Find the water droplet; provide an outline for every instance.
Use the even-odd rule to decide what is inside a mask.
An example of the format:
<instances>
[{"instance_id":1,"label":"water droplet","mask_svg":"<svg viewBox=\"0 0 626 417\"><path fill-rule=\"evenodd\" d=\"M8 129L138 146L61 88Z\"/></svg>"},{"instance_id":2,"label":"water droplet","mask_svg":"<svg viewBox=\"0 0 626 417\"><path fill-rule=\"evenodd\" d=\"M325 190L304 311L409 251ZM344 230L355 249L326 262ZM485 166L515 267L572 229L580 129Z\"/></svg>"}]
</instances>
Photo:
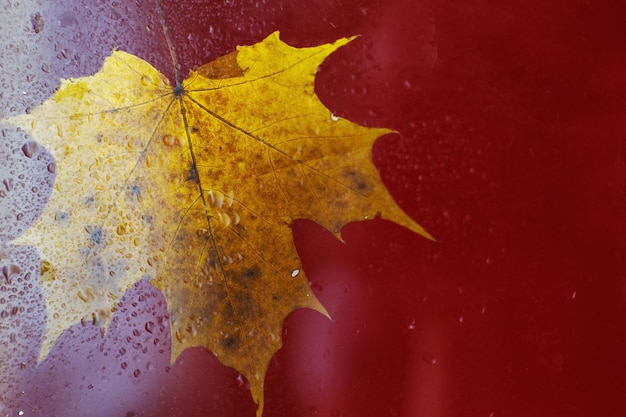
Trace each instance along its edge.
<instances>
[{"instance_id":1,"label":"water droplet","mask_svg":"<svg viewBox=\"0 0 626 417\"><path fill-rule=\"evenodd\" d=\"M3 184L6 190L7 191L11 191L13 188L13 180L12 178L8 178L3 180Z\"/></svg>"},{"instance_id":2,"label":"water droplet","mask_svg":"<svg viewBox=\"0 0 626 417\"><path fill-rule=\"evenodd\" d=\"M291 274L292 278L293 278L297 277L300 272L300 270L298 269L294 269Z\"/></svg>"},{"instance_id":3,"label":"water droplet","mask_svg":"<svg viewBox=\"0 0 626 417\"><path fill-rule=\"evenodd\" d=\"M12 279L13 275L21 273L20 272L20 267L14 264L9 264L11 265L6 265L2 267L2 273L5 278L7 284L11 284Z\"/></svg>"},{"instance_id":4,"label":"water droplet","mask_svg":"<svg viewBox=\"0 0 626 417\"><path fill-rule=\"evenodd\" d=\"M228 227L231 225L231 218L227 213L223 212L218 212L218 219L222 224L223 226L227 228Z\"/></svg>"},{"instance_id":5,"label":"water droplet","mask_svg":"<svg viewBox=\"0 0 626 417\"><path fill-rule=\"evenodd\" d=\"M51 173L56 173L56 164L54 163L49 163L47 166L47 170Z\"/></svg>"},{"instance_id":6,"label":"water droplet","mask_svg":"<svg viewBox=\"0 0 626 417\"><path fill-rule=\"evenodd\" d=\"M408 326L409 331L410 330L414 330L416 327L415 323L415 319L412 319Z\"/></svg>"},{"instance_id":7,"label":"water droplet","mask_svg":"<svg viewBox=\"0 0 626 417\"><path fill-rule=\"evenodd\" d=\"M340 119L339 117L333 114L331 114L331 120L336 122L337 121Z\"/></svg>"},{"instance_id":8,"label":"water droplet","mask_svg":"<svg viewBox=\"0 0 626 417\"><path fill-rule=\"evenodd\" d=\"M124 369L126 369L128 366L127 362L122 362L121 364L121 368Z\"/></svg>"},{"instance_id":9,"label":"water droplet","mask_svg":"<svg viewBox=\"0 0 626 417\"><path fill-rule=\"evenodd\" d=\"M94 385L93 384L89 384L88 387L88 389L93 389L94 387Z\"/></svg>"},{"instance_id":10,"label":"water droplet","mask_svg":"<svg viewBox=\"0 0 626 417\"><path fill-rule=\"evenodd\" d=\"M155 326L155 324L151 321L147 321L145 325L145 330L149 333L153 333Z\"/></svg>"},{"instance_id":11,"label":"water droplet","mask_svg":"<svg viewBox=\"0 0 626 417\"><path fill-rule=\"evenodd\" d=\"M35 154L38 148L38 144L35 142L27 142L21 148L25 156L29 158L32 158Z\"/></svg>"},{"instance_id":12,"label":"water droplet","mask_svg":"<svg viewBox=\"0 0 626 417\"><path fill-rule=\"evenodd\" d=\"M88 298L87 297L82 291L83 290L78 290L77 295L82 301L86 303L88 302Z\"/></svg>"},{"instance_id":13,"label":"water droplet","mask_svg":"<svg viewBox=\"0 0 626 417\"><path fill-rule=\"evenodd\" d=\"M44 20L40 13L38 12L32 15L31 16L31 23L33 31L37 34L43 31L45 25L44 24Z\"/></svg>"},{"instance_id":14,"label":"water droplet","mask_svg":"<svg viewBox=\"0 0 626 417\"><path fill-rule=\"evenodd\" d=\"M162 141L165 146L171 146L175 145L176 141L176 140L173 136L169 134L165 134L162 138Z\"/></svg>"},{"instance_id":15,"label":"water droplet","mask_svg":"<svg viewBox=\"0 0 626 417\"><path fill-rule=\"evenodd\" d=\"M435 356L430 352L424 352L422 355L422 360L426 361L425 362L430 364L433 365L437 363L437 360Z\"/></svg>"},{"instance_id":16,"label":"water droplet","mask_svg":"<svg viewBox=\"0 0 626 417\"><path fill-rule=\"evenodd\" d=\"M137 378L141 375L141 371L139 369L135 369L133 373L134 377Z\"/></svg>"}]
</instances>

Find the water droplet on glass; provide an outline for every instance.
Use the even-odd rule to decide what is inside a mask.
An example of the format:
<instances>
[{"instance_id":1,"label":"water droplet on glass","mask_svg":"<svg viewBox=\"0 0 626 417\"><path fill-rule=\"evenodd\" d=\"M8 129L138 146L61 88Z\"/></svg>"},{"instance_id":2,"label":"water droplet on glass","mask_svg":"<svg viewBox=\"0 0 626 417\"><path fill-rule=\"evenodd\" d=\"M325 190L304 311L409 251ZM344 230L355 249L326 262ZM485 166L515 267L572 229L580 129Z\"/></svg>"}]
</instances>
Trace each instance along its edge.
<instances>
[{"instance_id":1,"label":"water droplet on glass","mask_svg":"<svg viewBox=\"0 0 626 417\"><path fill-rule=\"evenodd\" d=\"M145 330L149 333L153 333L155 326L155 324L151 321L147 321L145 325Z\"/></svg>"},{"instance_id":2,"label":"water droplet on glass","mask_svg":"<svg viewBox=\"0 0 626 417\"><path fill-rule=\"evenodd\" d=\"M425 352L422 354L422 358L425 362L430 364L433 365L437 363L437 360L434 355L430 352Z\"/></svg>"},{"instance_id":3,"label":"water droplet on glass","mask_svg":"<svg viewBox=\"0 0 626 417\"><path fill-rule=\"evenodd\" d=\"M5 179L3 180L3 184L6 190L7 191L11 191L13 188L13 179L9 178L10 179Z\"/></svg>"},{"instance_id":4,"label":"water droplet on glass","mask_svg":"<svg viewBox=\"0 0 626 417\"><path fill-rule=\"evenodd\" d=\"M33 31L38 34L39 33L44 30L44 20L40 13L38 12L32 15L31 16L31 23Z\"/></svg>"},{"instance_id":5,"label":"water droplet on glass","mask_svg":"<svg viewBox=\"0 0 626 417\"><path fill-rule=\"evenodd\" d=\"M27 142L21 148L25 156L29 158L32 158L35 154L38 148L38 146L36 142Z\"/></svg>"},{"instance_id":6,"label":"water droplet on glass","mask_svg":"<svg viewBox=\"0 0 626 417\"><path fill-rule=\"evenodd\" d=\"M2 273L6 280L7 284L11 284L12 276L16 274L19 274L20 270L19 266L18 266L14 264L9 264L11 265L6 265L2 267Z\"/></svg>"}]
</instances>

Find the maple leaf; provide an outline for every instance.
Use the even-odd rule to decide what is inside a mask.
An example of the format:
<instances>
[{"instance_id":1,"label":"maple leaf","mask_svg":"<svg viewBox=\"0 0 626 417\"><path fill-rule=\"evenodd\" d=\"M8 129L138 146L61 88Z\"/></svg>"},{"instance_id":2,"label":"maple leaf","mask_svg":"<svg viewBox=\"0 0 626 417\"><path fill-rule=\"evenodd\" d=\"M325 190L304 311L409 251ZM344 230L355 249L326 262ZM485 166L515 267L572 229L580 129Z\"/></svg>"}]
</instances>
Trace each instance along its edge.
<instances>
[{"instance_id":1,"label":"maple leaf","mask_svg":"<svg viewBox=\"0 0 626 417\"><path fill-rule=\"evenodd\" d=\"M41 257L41 282L48 314L40 360L45 357L63 330L84 319L106 328L121 296L136 280L149 279L167 298L173 342L173 361L186 347L203 346L214 352L221 362L238 370L248 379L259 416L263 408L263 380L271 357L281 346L281 328L286 315L299 308L310 308L329 315L311 291L292 239L290 224L297 218L310 218L340 237L342 225L380 215L429 238L429 234L399 208L383 184L371 159L372 144L389 129L363 127L332 115L314 93L315 73L324 59L351 38L309 48L294 48L282 42L277 32L255 45L239 47L236 51L192 72L188 79L172 87L166 78L146 62L120 50L107 57L101 70L91 77L63 80L56 94L30 113L5 120L27 131L50 151L56 162L56 182L52 195L38 221L16 242L37 246Z\"/></svg>"}]
</instances>

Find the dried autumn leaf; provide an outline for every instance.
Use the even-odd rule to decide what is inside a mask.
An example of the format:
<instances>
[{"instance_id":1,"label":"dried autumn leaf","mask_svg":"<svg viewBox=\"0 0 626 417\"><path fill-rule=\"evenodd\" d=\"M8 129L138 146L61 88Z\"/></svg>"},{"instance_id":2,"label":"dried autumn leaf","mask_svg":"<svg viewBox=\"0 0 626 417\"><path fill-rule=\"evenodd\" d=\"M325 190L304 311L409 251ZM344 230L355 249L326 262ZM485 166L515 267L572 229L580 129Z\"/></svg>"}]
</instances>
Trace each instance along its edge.
<instances>
[{"instance_id":1,"label":"dried autumn leaf","mask_svg":"<svg viewBox=\"0 0 626 417\"><path fill-rule=\"evenodd\" d=\"M281 325L289 312L306 307L328 314L309 287L292 240L290 224L296 218L311 218L337 235L346 223L380 215L423 235L429 235L398 207L384 186L370 157L373 141L390 130L366 128L333 116L314 94L314 77L321 62L350 38L311 48L291 48L274 33L256 45L239 47L237 51L199 68L179 85L171 87L167 79L145 61L122 51L112 52L99 72L89 77L64 80L56 94L29 114L12 118L7 121L22 128L44 145L56 160L56 183L52 195L39 220L18 241L38 248L41 255L41 281L48 313L40 360L45 357L63 330L83 319L107 326L118 300L137 279L149 279L167 298L173 339L173 360L187 347L203 346L214 352L221 362L238 370L248 379L260 416L263 406L263 380L271 357L281 346Z\"/></svg>"}]
</instances>

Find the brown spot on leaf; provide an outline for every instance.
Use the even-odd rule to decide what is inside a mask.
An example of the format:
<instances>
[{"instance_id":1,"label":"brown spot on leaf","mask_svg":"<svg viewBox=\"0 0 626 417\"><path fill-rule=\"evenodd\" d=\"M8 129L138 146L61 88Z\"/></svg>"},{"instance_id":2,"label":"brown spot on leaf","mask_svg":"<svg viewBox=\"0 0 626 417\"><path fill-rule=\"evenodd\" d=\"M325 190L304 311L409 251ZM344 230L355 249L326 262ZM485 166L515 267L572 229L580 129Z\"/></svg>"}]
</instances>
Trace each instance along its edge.
<instances>
[{"instance_id":1,"label":"brown spot on leaf","mask_svg":"<svg viewBox=\"0 0 626 417\"><path fill-rule=\"evenodd\" d=\"M261 274L261 270L258 265L254 265L254 266L247 268L244 270L242 275L244 279L249 280L256 280L260 278L262 273Z\"/></svg>"},{"instance_id":2,"label":"brown spot on leaf","mask_svg":"<svg viewBox=\"0 0 626 417\"><path fill-rule=\"evenodd\" d=\"M239 336L235 335L226 335L222 341L222 345L227 349L236 349L239 345L240 344L240 340Z\"/></svg>"},{"instance_id":3,"label":"brown spot on leaf","mask_svg":"<svg viewBox=\"0 0 626 417\"><path fill-rule=\"evenodd\" d=\"M349 187L354 191L360 194L368 196L373 192L373 189L369 179L364 176L359 172L355 170L351 169L344 172L343 175Z\"/></svg>"}]
</instances>

